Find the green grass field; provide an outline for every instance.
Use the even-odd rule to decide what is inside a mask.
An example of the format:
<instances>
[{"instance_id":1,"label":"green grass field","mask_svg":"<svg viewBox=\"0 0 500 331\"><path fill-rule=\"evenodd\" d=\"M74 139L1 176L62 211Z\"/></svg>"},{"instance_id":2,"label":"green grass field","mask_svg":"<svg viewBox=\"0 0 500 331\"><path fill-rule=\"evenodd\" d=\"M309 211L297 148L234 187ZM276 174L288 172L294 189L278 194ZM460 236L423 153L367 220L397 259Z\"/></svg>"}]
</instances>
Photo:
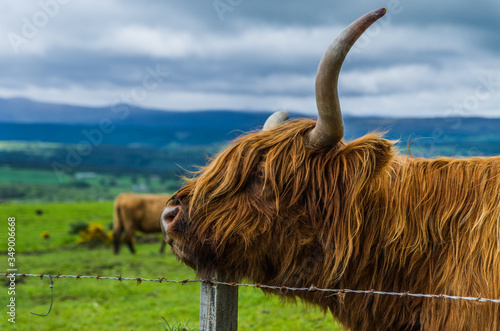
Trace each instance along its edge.
<instances>
[{"instance_id":1,"label":"green grass field","mask_svg":"<svg viewBox=\"0 0 500 331\"><path fill-rule=\"evenodd\" d=\"M162 316L170 323L189 321L189 327L197 329L199 321L199 283L180 284L144 282L138 285L133 281L123 281L84 279L54 279L54 301L51 313L46 317L39 317L29 314L33 312L43 314L47 312L50 302L50 280L34 278L18 278L15 291L16 305L16 324L9 323L6 305L9 299L6 278L0 277L2 281L1 298L3 310L0 321L0 330L164 330ZM129 277L156 278L163 277L176 280L195 279L194 271L180 263L169 251L163 255L158 254L159 242L137 244L137 255L132 255L123 247L120 255L114 256L110 246L101 246L93 249L76 244L77 235L68 233L71 224L77 221L88 222L98 222L107 227L112 219L112 202L93 202L33 204L0 204L0 214L4 221L4 230L0 231L1 270L7 270L7 217L16 217L16 266L19 273L71 274L113 276L123 275ZM283 304L278 296L265 296L259 289L239 288L239 330L341 330L328 313L325 317L319 310L299 304ZM45 240L40 236L46 230L51 236ZM35 214L38 209L43 211L42 215Z\"/></svg>"},{"instance_id":2,"label":"green grass field","mask_svg":"<svg viewBox=\"0 0 500 331\"><path fill-rule=\"evenodd\" d=\"M95 172L77 172L73 175L64 175L60 180L54 171L38 169L19 169L7 166L0 166L0 200L24 202L26 201L37 202L68 201L97 200L113 200L120 192L133 191L155 193L162 193L176 190L181 182L181 178L167 178L157 175L144 174L140 175L103 173ZM81 178L77 176L89 174L89 177Z\"/></svg>"}]
</instances>

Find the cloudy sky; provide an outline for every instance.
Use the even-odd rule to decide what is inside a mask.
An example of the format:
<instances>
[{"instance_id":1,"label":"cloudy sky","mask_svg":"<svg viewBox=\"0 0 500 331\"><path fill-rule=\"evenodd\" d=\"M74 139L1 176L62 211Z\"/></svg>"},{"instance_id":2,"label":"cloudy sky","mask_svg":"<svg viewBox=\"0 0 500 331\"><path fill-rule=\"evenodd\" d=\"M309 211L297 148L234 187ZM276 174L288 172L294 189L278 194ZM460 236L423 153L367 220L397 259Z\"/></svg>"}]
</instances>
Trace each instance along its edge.
<instances>
[{"instance_id":1,"label":"cloudy sky","mask_svg":"<svg viewBox=\"0 0 500 331\"><path fill-rule=\"evenodd\" d=\"M121 102L132 102L144 107L179 110L220 109L251 110L274 110L283 109L309 114L315 114L314 83L316 69L323 52L338 33L351 22L366 12L381 7L387 7L389 13L360 39L348 57L341 73L340 88L341 103L345 113L361 116L367 115L417 117L424 116L483 116L500 117L500 0L393 0L375 1L359 0L347 1L331 0L289 1L235 0L162 1L100 0L47 0L33 1L1 0L0 8L0 98L25 97L40 101L101 106Z\"/></svg>"}]
</instances>

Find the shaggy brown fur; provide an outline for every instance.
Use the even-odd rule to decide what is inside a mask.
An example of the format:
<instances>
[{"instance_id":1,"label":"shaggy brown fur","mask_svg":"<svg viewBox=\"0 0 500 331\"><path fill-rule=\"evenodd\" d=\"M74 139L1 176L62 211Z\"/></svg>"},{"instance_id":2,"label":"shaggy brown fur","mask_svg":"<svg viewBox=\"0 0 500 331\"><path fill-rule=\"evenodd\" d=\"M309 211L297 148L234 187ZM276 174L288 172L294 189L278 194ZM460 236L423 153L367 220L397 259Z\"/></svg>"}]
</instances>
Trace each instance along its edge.
<instances>
[{"instance_id":1,"label":"shaggy brown fur","mask_svg":"<svg viewBox=\"0 0 500 331\"><path fill-rule=\"evenodd\" d=\"M298 287L342 288L487 297L500 299L500 158L441 158L430 160L398 155L391 142L373 133L348 143L342 141L332 148L314 149L307 146L307 134L316 124L311 120L294 120L267 131L256 132L241 137L214 159L172 197L169 206L179 206L179 211L167 226L166 237L176 254L203 278L221 270L235 281L246 279L271 285ZM471 303L449 300L353 294L334 296L328 293L288 292L286 296L298 296L331 312L347 328L355 330L500 330L500 305L491 303Z\"/></svg>"},{"instance_id":2,"label":"shaggy brown fur","mask_svg":"<svg viewBox=\"0 0 500 331\"><path fill-rule=\"evenodd\" d=\"M160 217L166 203L170 197L169 195L163 195L126 193L122 193L115 199L114 206L113 238L114 250L115 255L119 253L122 232L125 232L125 241L129 248L131 253L135 253L133 242L135 232L140 231L146 233L156 233L161 232L160 221ZM159 251L163 253L165 245L164 240Z\"/></svg>"}]
</instances>

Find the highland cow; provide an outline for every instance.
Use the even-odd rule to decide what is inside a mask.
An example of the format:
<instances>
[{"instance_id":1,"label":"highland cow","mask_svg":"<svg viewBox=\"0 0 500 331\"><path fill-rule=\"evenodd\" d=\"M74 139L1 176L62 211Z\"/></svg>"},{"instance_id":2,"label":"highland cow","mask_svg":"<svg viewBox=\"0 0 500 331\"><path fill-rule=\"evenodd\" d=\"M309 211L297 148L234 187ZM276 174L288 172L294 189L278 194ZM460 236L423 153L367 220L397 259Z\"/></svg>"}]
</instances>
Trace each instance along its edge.
<instances>
[{"instance_id":1,"label":"highland cow","mask_svg":"<svg viewBox=\"0 0 500 331\"><path fill-rule=\"evenodd\" d=\"M204 278L220 272L235 281L246 279L259 283L278 286L356 289L500 298L500 158L448 158L424 159L398 154L392 142L372 133L350 142L343 141L343 124L337 92L338 75L345 56L358 37L374 22L385 14L385 8L366 15L354 22L334 40L320 62L316 80L318 120L302 119L287 121L287 113L279 112L270 117L263 130L243 135L219 154L169 200L161 221L165 239L177 256ZM338 295L322 292L287 291L284 295L290 298L299 297L330 311L346 328L354 330L500 330L500 304L452 300L345 293Z\"/></svg>"},{"instance_id":2,"label":"highland cow","mask_svg":"<svg viewBox=\"0 0 500 331\"><path fill-rule=\"evenodd\" d=\"M125 241L131 253L135 253L133 243L135 232L140 231L146 233L158 233L162 231L158 220L165 206L165 201L169 199L170 195L154 194L146 194L122 193L115 199L114 208L113 237L114 253L118 255L123 232L125 233ZM166 244L163 240L160 249L160 253L163 253Z\"/></svg>"}]
</instances>

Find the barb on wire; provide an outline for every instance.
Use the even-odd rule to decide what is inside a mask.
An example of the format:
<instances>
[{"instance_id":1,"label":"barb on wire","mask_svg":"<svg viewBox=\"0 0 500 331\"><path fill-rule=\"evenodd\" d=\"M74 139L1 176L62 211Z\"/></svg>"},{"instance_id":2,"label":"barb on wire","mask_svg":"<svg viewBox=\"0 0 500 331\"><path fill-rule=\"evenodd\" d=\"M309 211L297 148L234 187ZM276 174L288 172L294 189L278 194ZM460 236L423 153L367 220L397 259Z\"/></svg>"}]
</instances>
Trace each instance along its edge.
<instances>
[{"instance_id":1,"label":"barb on wire","mask_svg":"<svg viewBox=\"0 0 500 331\"><path fill-rule=\"evenodd\" d=\"M46 275L51 278L50 279L51 283L50 282L51 296L51 300L49 309L47 313L45 314L39 314L31 312L30 313L37 316L44 317L48 316L48 315L51 311L53 303L53 279L51 275ZM41 279L45 276L42 274L40 275L39 275Z\"/></svg>"},{"instance_id":2,"label":"barb on wire","mask_svg":"<svg viewBox=\"0 0 500 331\"><path fill-rule=\"evenodd\" d=\"M117 277L94 276L74 275L64 275L58 274L56 278L95 279L100 280L102 279L124 281L123 280L135 281L139 286L142 282L175 283L179 284L194 283L208 283L241 287L248 287L275 290L281 293L285 293L287 291L294 291L325 292L341 295L348 293L378 295L387 295L403 297L413 297L439 299L463 300L468 301L474 301L480 303L488 302L500 304L500 299L484 298L480 296L476 297L457 296L442 294L430 294L410 293L409 291L399 292L388 292L372 290L334 289L324 289L318 288L313 285L309 287L298 288L282 286L275 286L260 284L245 284L230 282L222 282L211 279L195 280L168 280L163 277L154 279L135 277L136 278L119 276ZM16 276L23 277L48 277L52 278L54 276L41 274L16 274ZM4 276L8 276L10 274L3 274Z\"/></svg>"}]
</instances>

